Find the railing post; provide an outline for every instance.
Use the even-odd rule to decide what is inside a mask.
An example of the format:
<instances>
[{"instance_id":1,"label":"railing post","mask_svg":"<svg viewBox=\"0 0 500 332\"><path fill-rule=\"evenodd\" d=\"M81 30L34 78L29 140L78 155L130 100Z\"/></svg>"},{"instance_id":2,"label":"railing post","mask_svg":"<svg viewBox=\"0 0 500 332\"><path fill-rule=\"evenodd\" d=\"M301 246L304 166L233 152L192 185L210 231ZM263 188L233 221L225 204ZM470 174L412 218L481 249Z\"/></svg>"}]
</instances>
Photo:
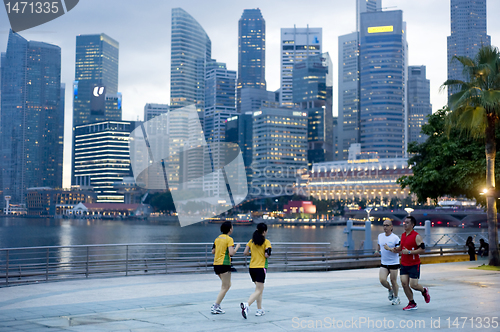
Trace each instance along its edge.
<instances>
[{"instance_id":1,"label":"railing post","mask_svg":"<svg viewBox=\"0 0 500 332\"><path fill-rule=\"evenodd\" d=\"M49 248L47 248L46 263L46 281L48 281L48 277L49 263Z\"/></svg>"},{"instance_id":2,"label":"railing post","mask_svg":"<svg viewBox=\"0 0 500 332\"><path fill-rule=\"evenodd\" d=\"M443 256L443 247L440 247L440 255Z\"/></svg>"},{"instance_id":3,"label":"railing post","mask_svg":"<svg viewBox=\"0 0 500 332\"><path fill-rule=\"evenodd\" d=\"M128 268L129 252L129 247L130 246L126 245L126 276L128 276Z\"/></svg>"},{"instance_id":4,"label":"railing post","mask_svg":"<svg viewBox=\"0 0 500 332\"><path fill-rule=\"evenodd\" d=\"M165 251L165 273L168 274L168 244L166 244Z\"/></svg>"},{"instance_id":5,"label":"railing post","mask_svg":"<svg viewBox=\"0 0 500 332\"><path fill-rule=\"evenodd\" d=\"M288 259L287 255L288 247L289 246L285 245L285 272L287 272Z\"/></svg>"},{"instance_id":6,"label":"railing post","mask_svg":"<svg viewBox=\"0 0 500 332\"><path fill-rule=\"evenodd\" d=\"M7 250L6 253L6 285L10 284L9 283L9 250Z\"/></svg>"},{"instance_id":7,"label":"railing post","mask_svg":"<svg viewBox=\"0 0 500 332\"><path fill-rule=\"evenodd\" d=\"M89 246L87 246L86 255L86 278L88 278L89 274Z\"/></svg>"},{"instance_id":8,"label":"railing post","mask_svg":"<svg viewBox=\"0 0 500 332\"><path fill-rule=\"evenodd\" d=\"M205 245L205 263L206 271L208 271L208 245Z\"/></svg>"}]
</instances>

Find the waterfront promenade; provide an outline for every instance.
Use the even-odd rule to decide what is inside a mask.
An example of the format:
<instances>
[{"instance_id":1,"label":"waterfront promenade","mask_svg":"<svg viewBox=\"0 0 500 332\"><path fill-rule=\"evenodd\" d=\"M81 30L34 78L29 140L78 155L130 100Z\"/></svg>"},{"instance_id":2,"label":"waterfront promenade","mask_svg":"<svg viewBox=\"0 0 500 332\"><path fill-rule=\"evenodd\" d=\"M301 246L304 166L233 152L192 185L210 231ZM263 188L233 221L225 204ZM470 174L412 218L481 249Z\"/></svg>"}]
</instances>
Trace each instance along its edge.
<instances>
[{"instance_id":1,"label":"waterfront promenade","mask_svg":"<svg viewBox=\"0 0 500 332\"><path fill-rule=\"evenodd\" d=\"M387 299L387 292L378 282L378 268L322 272L269 272L264 293L263 306L267 314L262 317L255 317L255 303L251 308L251 313L247 321L241 317L239 303L246 300L255 288L246 272L233 273L232 286L221 305L227 314L221 315L211 315L210 308L220 288L220 281L215 274L186 274L139 276L65 281L0 288L0 331L183 331L296 331L301 330L418 331L437 329L438 321L441 329L453 328L462 331L499 331L500 325L500 272L470 269L488 261L482 259L475 262L461 262L422 265L421 283L430 288L431 302L427 305L419 293L414 295L420 309L408 312L402 310L407 301L400 287L401 304L393 307Z\"/></svg>"}]
</instances>

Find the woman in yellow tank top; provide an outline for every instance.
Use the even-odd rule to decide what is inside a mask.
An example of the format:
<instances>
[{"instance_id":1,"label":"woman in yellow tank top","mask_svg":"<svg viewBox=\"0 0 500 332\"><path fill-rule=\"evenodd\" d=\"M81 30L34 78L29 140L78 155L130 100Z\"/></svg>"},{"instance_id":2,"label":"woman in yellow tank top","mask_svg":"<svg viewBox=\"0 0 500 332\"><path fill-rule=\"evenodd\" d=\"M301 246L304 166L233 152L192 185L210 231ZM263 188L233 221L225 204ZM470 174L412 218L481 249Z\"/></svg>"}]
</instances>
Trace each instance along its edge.
<instances>
[{"instance_id":1,"label":"woman in yellow tank top","mask_svg":"<svg viewBox=\"0 0 500 332\"><path fill-rule=\"evenodd\" d=\"M254 293L249 298L247 303L241 303L240 306L242 310L242 316L247 319L250 305L255 301L257 302L257 309L255 316L262 316L266 313L262 308L262 297L268 264L268 259L271 254L271 242L265 238L267 234L267 225L264 223L259 223L256 230L253 235L252 239L248 242L244 251L244 255L251 255L249 270L250 275L252 280L256 285Z\"/></svg>"}]
</instances>

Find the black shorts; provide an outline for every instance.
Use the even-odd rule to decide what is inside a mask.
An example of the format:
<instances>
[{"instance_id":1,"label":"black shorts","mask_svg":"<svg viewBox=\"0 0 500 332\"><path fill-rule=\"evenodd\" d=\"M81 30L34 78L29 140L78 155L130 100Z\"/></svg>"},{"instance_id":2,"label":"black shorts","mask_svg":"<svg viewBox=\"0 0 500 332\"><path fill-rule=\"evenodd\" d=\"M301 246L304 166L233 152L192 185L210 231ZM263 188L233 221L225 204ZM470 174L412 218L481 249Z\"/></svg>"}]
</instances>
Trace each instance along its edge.
<instances>
[{"instance_id":1,"label":"black shorts","mask_svg":"<svg viewBox=\"0 0 500 332\"><path fill-rule=\"evenodd\" d=\"M249 268L249 272L252 280L254 282L259 282L264 283L265 281L267 270L268 269L262 268Z\"/></svg>"},{"instance_id":2,"label":"black shorts","mask_svg":"<svg viewBox=\"0 0 500 332\"><path fill-rule=\"evenodd\" d=\"M215 274L220 275L218 274L223 274L223 273L231 271L231 266L229 265L214 265L214 270Z\"/></svg>"},{"instance_id":3,"label":"black shorts","mask_svg":"<svg viewBox=\"0 0 500 332\"><path fill-rule=\"evenodd\" d=\"M391 265L387 265L381 264L381 267L385 268L390 271L391 270L396 270L400 269L400 264Z\"/></svg>"},{"instance_id":4,"label":"black shorts","mask_svg":"<svg viewBox=\"0 0 500 332\"><path fill-rule=\"evenodd\" d=\"M419 279L420 273L420 264L417 264L415 265L406 266L402 265L401 264L400 275L409 275L410 278L415 279Z\"/></svg>"}]
</instances>

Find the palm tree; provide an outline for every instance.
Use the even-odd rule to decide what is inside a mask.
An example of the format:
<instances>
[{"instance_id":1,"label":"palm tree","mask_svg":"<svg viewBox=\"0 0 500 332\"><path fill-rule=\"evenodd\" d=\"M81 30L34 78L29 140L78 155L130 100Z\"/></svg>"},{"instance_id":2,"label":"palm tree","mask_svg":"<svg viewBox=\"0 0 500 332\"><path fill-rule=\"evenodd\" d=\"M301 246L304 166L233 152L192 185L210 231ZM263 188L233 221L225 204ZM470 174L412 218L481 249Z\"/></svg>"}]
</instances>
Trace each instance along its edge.
<instances>
[{"instance_id":1,"label":"palm tree","mask_svg":"<svg viewBox=\"0 0 500 332\"><path fill-rule=\"evenodd\" d=\"M498 194L495 190L495 165L496 149L495 130L500 121L500 54L498 48L491 46L483 46L474 59L463 56L454 56L452 61L459 61L464 67L463 71L466 81L456 80L448 80L441 85L441 90L447 87L452 88L454 92L449 99L449 105L450 112L447 118L448 131L453 125L466 132L471 137L485 139L486 169L486 185L487 217L489 241L489 265L500 266L498 246L497 212L496 201Z\"/></svg>"}]
</instances>

